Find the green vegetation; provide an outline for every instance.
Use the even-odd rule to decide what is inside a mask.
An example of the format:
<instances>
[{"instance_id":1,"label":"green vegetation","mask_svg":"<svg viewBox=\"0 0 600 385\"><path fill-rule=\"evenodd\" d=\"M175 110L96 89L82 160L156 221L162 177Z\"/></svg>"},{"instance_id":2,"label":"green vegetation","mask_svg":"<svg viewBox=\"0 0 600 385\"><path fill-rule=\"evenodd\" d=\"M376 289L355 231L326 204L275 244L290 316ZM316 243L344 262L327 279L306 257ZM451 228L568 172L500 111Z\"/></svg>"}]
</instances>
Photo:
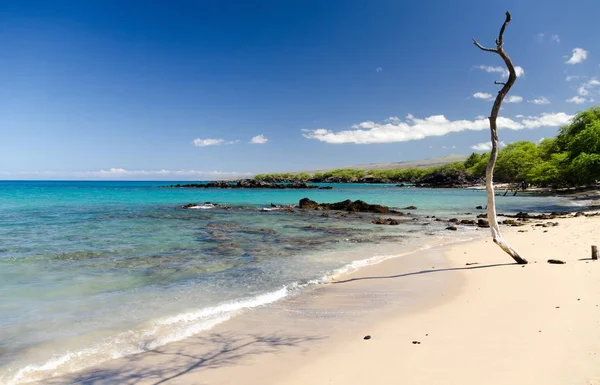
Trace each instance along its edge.
<instances>
[{"instance_id":1,"label":"green vegetation","mask_svg":"<svg viewBox=\"0 0 600 385\"><path fill-rule=\"evenodd\" d=\"M524 182L541 186L563 187L590 184L600 180L600 107L594 107L577 115L570 124L561 128L556 138L544 139L538 144L527 141L514 142L500 150L494 174L495 182ZM457 162L439 166L423 168L410 168L366 171L351 169L339 169L312 174L302 173L258 174L255 179L273 182L315 181L338 182L366 182L370 180L398 183L429 183L441 185L475 182L485 177L485 172L490 153L481 154L473 153L463 162Z\"/></svg>"},{"instance_id":2,"label":"green vegetation","mask_svg":"<svg viewBox=\"0 0 600 385\"><path fill-rule=\"evenodd\" d=\"M600 179L600 107L593 107L586 111L579 113L570 124L561 128L557 137L542 140L539 144L523 141L510 144L500 151L494 175L497 182L519 182L523 181L541 186L561 187L582 185L594 183ZM474 153L464 162L470 174L474 176L484 176L489 154L485 154L477 163Z\"/></svg>"}]
</instances>

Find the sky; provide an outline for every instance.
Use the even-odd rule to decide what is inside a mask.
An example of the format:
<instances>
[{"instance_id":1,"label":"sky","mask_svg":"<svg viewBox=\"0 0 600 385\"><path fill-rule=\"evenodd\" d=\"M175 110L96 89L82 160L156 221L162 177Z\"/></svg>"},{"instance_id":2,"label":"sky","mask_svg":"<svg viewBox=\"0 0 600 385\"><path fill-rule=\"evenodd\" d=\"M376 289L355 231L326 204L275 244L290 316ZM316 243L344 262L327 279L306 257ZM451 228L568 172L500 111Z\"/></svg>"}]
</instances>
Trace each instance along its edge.
<instances>
[{"instance_id":1,"label":"sky","mask_svg":"<svg viewBox=\"0 0 600 385\"><path fill-rule=\"evenodd\" d=\"M0 179L194 180L242 177L256 173L310 170L369 163L400 162L489 149L488 115L499 86L493 82L506 79L506 69L498 55L480 50L472 44L472 38L491 48L508 9L513 18L504 35L504 48L517 67L519 76L499 113L500 140L505 143L551 137L578 112L600 103L600 44L597 28L600 0L459 1L423 0L418 2L333 0L305 1L60 1L3 1L0 10Z\"/></svg>"}]
</instances>

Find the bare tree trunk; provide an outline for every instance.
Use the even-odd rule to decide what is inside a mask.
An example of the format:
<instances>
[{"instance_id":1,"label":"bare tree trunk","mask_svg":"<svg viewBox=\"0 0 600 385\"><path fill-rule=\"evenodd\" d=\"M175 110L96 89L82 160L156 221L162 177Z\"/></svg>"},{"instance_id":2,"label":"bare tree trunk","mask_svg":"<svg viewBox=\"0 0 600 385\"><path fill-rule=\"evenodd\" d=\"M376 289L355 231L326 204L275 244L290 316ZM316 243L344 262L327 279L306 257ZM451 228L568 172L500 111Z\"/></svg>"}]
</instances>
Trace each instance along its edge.
<instances>
[{"instance_id":1,"label":"bare tree trunk","mask_svg":"<svg viewBox=\"0 0 600 385\"><path fill-rule=\"evenodd\" d=\"M495 164L497 160L499 147L497 131L497 118L503 100L517 78L514 66L510 58L505 52L503 48L503 35L505 30L511 19L510 13L506 11L506 18L500 30L498 39L495 41L496 45L495 49L482 47L474 38L473 42L477 47L485 51L497 53L504 60L509 72L509 76L507 82L494 82L503 86L496 98L489 118L490 124L491 138L492 148L490 158L486 170L487 213L489 223L492 235L493 241L514 259L518 264L527 264L528 262L517 253L502 237L500 231L496 216L495 199L495 195L493 183L493 175Z\"/></svg>"}]
</instances>

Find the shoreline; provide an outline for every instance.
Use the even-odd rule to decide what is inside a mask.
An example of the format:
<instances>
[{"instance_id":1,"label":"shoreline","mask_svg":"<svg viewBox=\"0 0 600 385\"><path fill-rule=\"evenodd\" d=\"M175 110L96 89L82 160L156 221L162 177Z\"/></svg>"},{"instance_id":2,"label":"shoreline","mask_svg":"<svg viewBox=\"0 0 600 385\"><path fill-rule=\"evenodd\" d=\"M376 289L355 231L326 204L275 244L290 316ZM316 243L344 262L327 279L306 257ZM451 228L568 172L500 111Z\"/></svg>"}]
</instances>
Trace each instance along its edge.
<instances>
[{"instance_id":1,"label":"shoreline","mask_svg":"<svg viewBox=\"0 0 600 385\"><path fill-rule=\"evenodd\" d=\"M68 383L77 381L85 383L104 384L124 383L127 378L135 378L135 384L177 383L244 384L366 383L391 383L392 377L378 376L358 379L363 372L362 367L370 365L380 374L390 368L378 365L389 356L376 350L369 356L361 356L363 348L377 345L385 351L399 347L388 338L404 333L398 323L407 322L414 327L417 318L426 317L433 330L438 326L434 319L457 318L457 303L470 302L474 293L469 287L488 283L469 277L475 272L482 272L494 279L497 274L508 275L507 282L511 282L520 265L513 264L511 259L486 237L466 242L419 251L403 257L388 259L333 279L330 283L313 287L301 295L281 300L273 304L250 310L200 335L137 355L121 358L74 374L45 381L45 383ZM558 232L576 242L588 242L589 234L579 234L576 229L593 229L598 221L597 217L558 218L560 226L547 229L531 223L519 228L503 227L503 232L514 246L530 252L529 240L535 235L536 242L548 232L555 233L551 238L559 250L568 252L569 245L556 236ZM567 265L555 266L545 264L548 250L553 254L557 251L544 246L536 257L526 254L531 263L525 267L532 271L541 270L545 273L572 266L591 266L568 255ZM411 344L410 338L425 343L435 339L416 333L410 337L405 335L402 349L408 355L422 344ZM466 339L471 329L483 326L475 325L466 329L462 325L444 333L461 332ZM524 316L536 318L526 306L513 316L521 321ZM502 336L504 331L519 332L503 324L489 327ZM488 351L490 360L507 360ZM485 259L469 256L485 250ZM535 281L522 284L540 289ZM500 292L494 301L502 297L503 285L498 285ZM365 342L362 337L371 333L373 338ZM501 377L495 383L511 383ZM407 383L419 383L416 376ZM466 263L480 263L470 267ZM583 277L569 277L577 281ZM547 382L561 384L571 382ZM327 372L327 377L318 377Z\"/></svg>"},{"instance_id":2,"label":"shoreline","mask_svg":"<svg viewBox=\"0 0 600 385\"><path fill-rule=\"evenodd\" d=\"M399 245L393 242L387 242L380 244L375 247L363 245L344 251L360 257L370 254L370 257L357 259L331 271L322 277L303 283L295 282L255 297L242 298L235 303L220 303L211 308L193 311L196 313L204 313L222 308L230 308L234 305L240 305L238 309L231 309L222 315L216 323L207 321L211 326L192 335L166 343L157 344L153 343L149 346L139 348L109 360L100 358L101 361L81 367L75 362L68 362L82 353L84 357L88 356L87 351L79 351L69 352L65 356L55 357L42 364L30 367L34 370L25 369L26 375L24 379L14 383L49 383L49 381L59 381L56 383L70 383L72 378L119 361L123 361L174 345L186 344L190 340L200 337L207 333L211 334L216 330L223 330L230 331L230 327L237 320L248 321L245 317L254 312L269 312L274 308L281 306L295 306L303 298L307 298L339 280L349 276L353 276L366 269L395 260L400 260L396 263L404 264L404 258L412 258L417 257L424 252L436 252L442 247L458 243L464 243L481 236L478 231L463 231L458 233L452 232L439 233L434 238L424 237L420 240L429 242L423 247L413 243ZM54 377L48 377L49 373L58 362L60 366L56 368L62 373ZM257 301L264 297L270 299L265 302ZM186 313L174 317L179 318L186 317ZM293 309L287 308L286 312L295 313ZM89 359L98 360L98 357L89 356ZM65 359L65 368L61 365ZM282 290L287 293L281 295ZM30 377L39 378L35 380ZM478 230L474 228L468 230Z\"/></svg>"}]
</instances>

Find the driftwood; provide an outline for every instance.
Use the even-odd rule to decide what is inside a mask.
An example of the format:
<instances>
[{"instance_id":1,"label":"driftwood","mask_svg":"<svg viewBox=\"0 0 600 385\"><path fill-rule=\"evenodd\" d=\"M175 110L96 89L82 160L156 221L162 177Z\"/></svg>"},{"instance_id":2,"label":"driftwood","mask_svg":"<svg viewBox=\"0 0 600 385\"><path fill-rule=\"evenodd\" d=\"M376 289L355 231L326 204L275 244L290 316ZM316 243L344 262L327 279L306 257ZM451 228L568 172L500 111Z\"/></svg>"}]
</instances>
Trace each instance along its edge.
<instances>
[{"instance_id":1,"label":"driftwood","mask_svg":"<svg viewBox=\"0 0 600 385\"><path fill-rule=\"evenodd\" d=\"M507 67L509 72L509 76L506 82L500 82L496 81L495 84L503 86L498 93L492 108L490 118L489 116L492 148L489 161L486 170L487 214L492 236L494 242L514 259L518 264L525 264L529 263L516 252L502 237L496 217L495 198L493 182L493 173L498 154L499 145L497 131L497 118L503 100L515 82L517 77L513 63L503 48L503 35L507 27L511 20L511 14L506 11L506 18L500 30L498 38L495 40L496 48L486 48L473 39L473 44L484 51L498 54L503 60Z\"/></svg>"}]
</instances>

